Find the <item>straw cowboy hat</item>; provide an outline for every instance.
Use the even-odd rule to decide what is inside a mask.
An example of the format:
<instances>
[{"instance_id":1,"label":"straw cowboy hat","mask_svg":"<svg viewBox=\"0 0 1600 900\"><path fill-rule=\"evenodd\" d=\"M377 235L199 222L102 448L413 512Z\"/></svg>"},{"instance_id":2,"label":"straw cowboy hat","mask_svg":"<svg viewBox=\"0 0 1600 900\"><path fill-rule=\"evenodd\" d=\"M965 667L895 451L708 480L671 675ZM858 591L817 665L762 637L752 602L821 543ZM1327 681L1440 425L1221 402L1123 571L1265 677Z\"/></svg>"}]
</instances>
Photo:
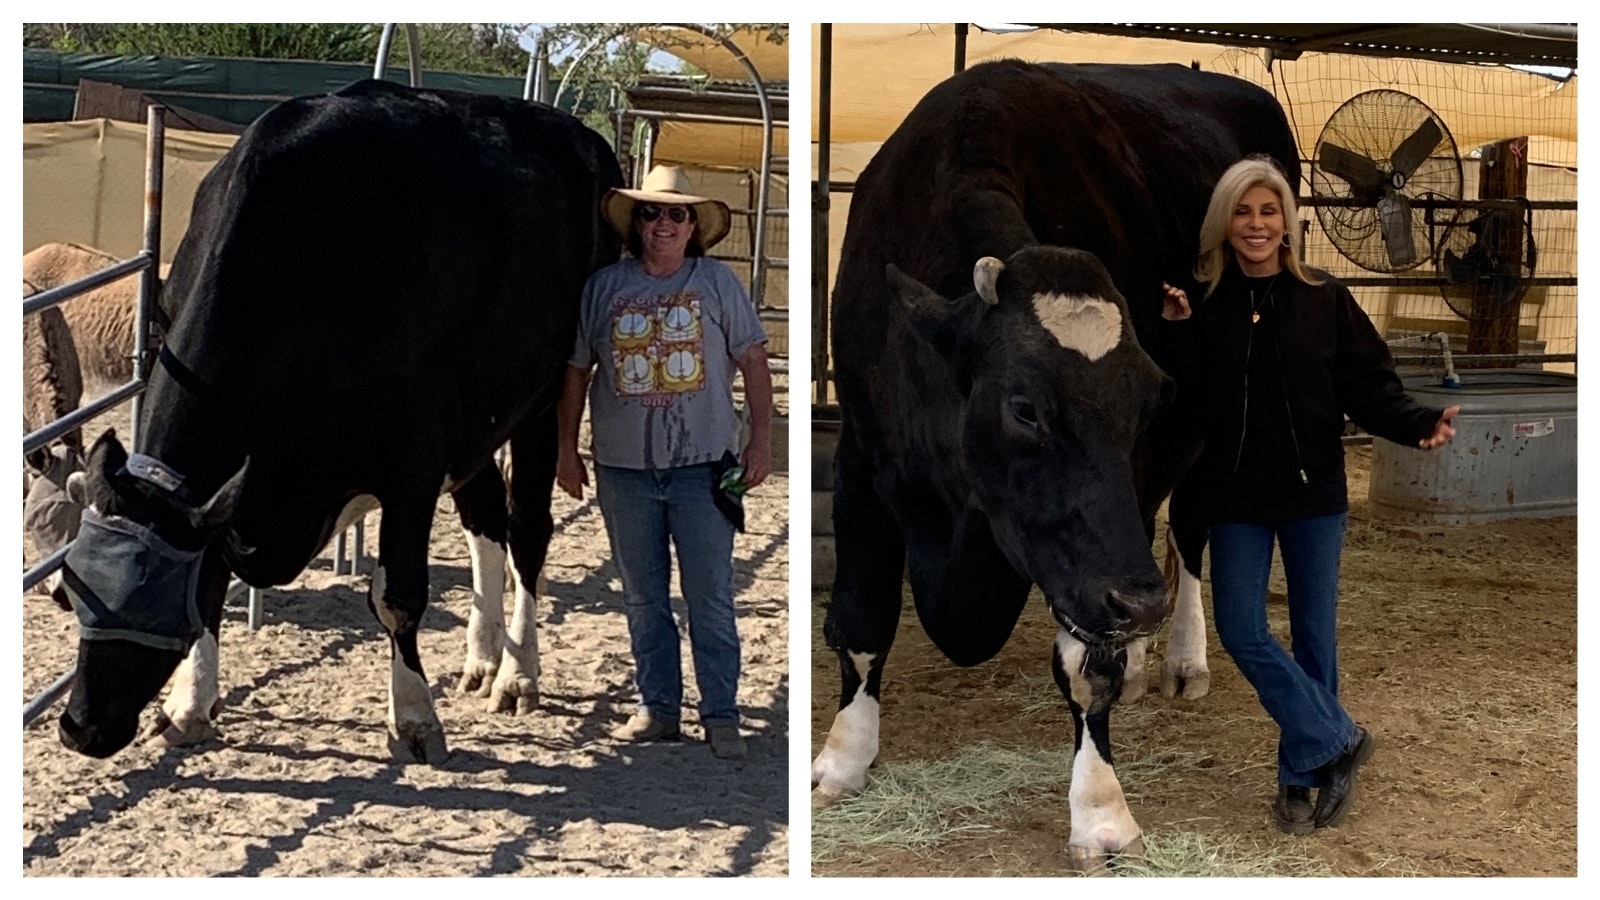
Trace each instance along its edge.
<instances>
[{"instance_id":1,"label":"straw cowboy hat","mask_svg":"<svg viewBox=\"0 0 1600 900\"><path fill-rule=\"evenodd\" d=\"M687 205L694 209L701 246L707 251L726 236L730 228L731 216L729 207L721 201L691 194L688 178L679 166L656 166L648 173L638 190L615 188L607 193L601 203L603 214L624 241L628 240L632 227L633 212L636 204Z\"/></svg>"}]
</instances>

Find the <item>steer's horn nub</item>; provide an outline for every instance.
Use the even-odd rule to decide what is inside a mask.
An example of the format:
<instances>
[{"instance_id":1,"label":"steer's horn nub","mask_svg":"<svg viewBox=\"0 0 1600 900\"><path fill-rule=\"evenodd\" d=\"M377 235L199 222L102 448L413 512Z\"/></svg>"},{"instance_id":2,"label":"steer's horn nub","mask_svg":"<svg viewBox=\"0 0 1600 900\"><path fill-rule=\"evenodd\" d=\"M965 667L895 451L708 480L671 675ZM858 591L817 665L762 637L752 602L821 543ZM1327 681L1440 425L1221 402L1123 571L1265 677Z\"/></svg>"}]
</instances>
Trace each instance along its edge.
<instances>
[{"instance_id":1,"label":"steer's horn nub","mask_svg":"<svg viewBox=\"0 0 1600 900\"><path fill-rule=\"evenodd\" d=\"M978 260L974 268L974 283L977 293L990 305L997 305L999 301L996 285L999 275L1006 265L998 258L986 256Z\"/></svg>"}]
</instances>

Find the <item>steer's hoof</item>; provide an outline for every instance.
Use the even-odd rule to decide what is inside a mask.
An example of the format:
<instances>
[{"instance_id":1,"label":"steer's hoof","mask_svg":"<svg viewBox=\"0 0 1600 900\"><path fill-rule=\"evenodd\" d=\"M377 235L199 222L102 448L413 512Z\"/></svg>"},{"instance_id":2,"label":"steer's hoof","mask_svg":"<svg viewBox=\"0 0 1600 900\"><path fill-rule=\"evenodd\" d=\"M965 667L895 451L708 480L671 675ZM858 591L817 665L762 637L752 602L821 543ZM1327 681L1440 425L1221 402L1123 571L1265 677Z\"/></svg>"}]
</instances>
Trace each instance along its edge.
<instances>
[{"instance_id":1,"label":"steer's hoof","mask_svg":"<svg viewBox=\"0 0 1600 900\"><path fill-rule=\"evenodd\" d=\"M460 694L465 695L471 694L483 698L489 698L497 670L487 664L468 662L464 668L458 690Z\"/></svg>"},{"instance_id":2,"label":"steer's hoof","mask_svg":"<svg viewBox=\"0 0 1600 900\"><path fill-rule=\"evenodd\" d=\"M218 733L211 721L205 719L182 722L174 722L165 710L159 712L144 736L147 742L160 742L170 747L189 746L203 743L216 737Z\"/></svg>"},{"instance_id":3,"label":"steer's hoof","mask_svg":"<svg viewBox=\"0 0 1600 900\"><path fill-rule=\"evenodd\" d=\"M1070 845L1067 848L1068 865L1071 870L1081 875L1088 876L1106 876L1110 874L1107 864L1107 854L1099 848L1082 847Z\"/></svg>"},{"instance_id":4,"label":"steer's hoof","mask_svg":"<svg viewBox=\"0 0 1600 900\"><path fill-rule=\"evenodd\" d=\"M1188 700L1196 700L1205 697L1209 692L1210 674L1207 669L1191 664L1183 663L1163 666L1161 685L1161 692L1164 697L1170 698L1178 696Z\"/></svg>"},{"instance_id":5,"label":"steer's hoof","mask_svg":"<svg viewBox=\"0 0 1600 900\"><path fill-rule=\"evenodd\" d=\"M522 715L535 711L539 704L539 694L536 682L528 678L509 678L496 681L489 696L489 711Z\"/></svg>"},{"instance_id":6,"label":"steer's hoof","mask_svg":"<svg viewBox=\"0 0 1600 900\"><path fill-rule=\"evenodd\" d=\"M1117 702L1122 705L1128 705L1136 702L1144 696L1147 690L1147 680L1145 671L1141 670L1136 673L1126 673Z\"/></svg>"},{"instance_id":7,"label":"steer's hoof","mask_svg":"<svg viewBox=\"0 0 1600 900\"><path fill-rule=\"evenodd\" d=\"M391 730L388 739L388 747L391 754L397 761L409 763L426 763L432 765L442 764L449 755L442 728L438 724L405 723Z\"/></svg>"},{"instance_id":8,"label":"steer's hoof","mask_svg":"<svg viewBox=\"0 0 1600 900\"><path fill-rule=\"evenodd\" d=\"M838 805L845 800L860 793L860 789L855 789L834 783L826 783L813 784L812 796L812 809L823 809Z\"/></svg>"},{"instance_id":9,"label":"steer's hoof","mask_svg":"<svg viewBox=\"0 0 1600 900\"><path fill-rule=\"evenodd\" d=\"M1142 834L1135 837L1119 850L1109 851L1101 847L1088 847L1073 845L1067 847L1068 864L1073 871L1086 876L1108 876L1118 861L1130 861L1143 860L1145 855Z\"/></svg>"}]
</instances>

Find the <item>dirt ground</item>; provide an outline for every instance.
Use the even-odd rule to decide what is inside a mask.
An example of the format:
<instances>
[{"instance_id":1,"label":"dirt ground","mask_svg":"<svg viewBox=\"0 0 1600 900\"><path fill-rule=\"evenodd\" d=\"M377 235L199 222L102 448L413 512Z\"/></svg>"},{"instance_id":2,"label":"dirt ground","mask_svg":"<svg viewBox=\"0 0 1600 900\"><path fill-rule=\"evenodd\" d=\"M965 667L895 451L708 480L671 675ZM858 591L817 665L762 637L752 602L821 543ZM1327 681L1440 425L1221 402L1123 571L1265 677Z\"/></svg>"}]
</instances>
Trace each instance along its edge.
<instances>
[{"instance_id":1,"label":"dirt ground","mask_svg":"<svg viewBox=\"0 0 1600 900\"><path fill-rule=\"evenodd\" d=\"M383 875L394 876L536 875L783 876L788 871L788 478L781 472L747 497L748 532L736 538L735 581L744 666L739 698L751 754L737 763L713 758L694 719L695 688L687 676L684 742L643 745L618 744L606 733L633 712L632 663L619 589L597 505L556 494L557 529L540 604L541 706L535 714L520 718L486 712L481 699L457 695L471 595L470 559L450 499L441 498L430 563L433 602L424 619L419 647L452 754L440 768L393 763L384 745L390 649L380 627L364 605L369 574L335 577L325 556L291 586L266 592L264 627L249 631L243 595L228 604L222 636L220 737L198 747L169 750L138 744L103 762L71 754L55 738L59 704L22 734L22 873L31 876ZM29 699L71 666L76 652L75 620L42 597L23 599L23 695ZM378 512L368 516L367 540L374 541ZM686 637L682 647L686 677L693 666Z\"/></svg>"},{"instance_id":2,"label":"dirt ground","mask_svg":"<svg viewBox=\"0 0 1600 900\"><path fill-rule=\"evenodd\" d=\"M1111 718L1117 760L1141 760L1169 747L1202 754L1197 763L1170 768L1154 783L1126 784L1133 814L1147 834L1187 832L1264 847L1284 847L1323 862L1337 875L1575 876L1577 871L1577 518L1508 521L1485 525L1423 528L1374 522L1365 503L1370 448L1350 452L1351 521L1343 560L1340 615L1342 695L1353 716L1377 735L1378 751L1362 772L1359 802L1342 827L1299 838L1280 834L1268 818L1275 785L1275 730L1249 687L1210 632L1211 695L1197 701L1167 700L1153 687L1137 708ZM1056 630L1041 603L1033 603L1000 656L976 668L961 670L944 661L907 610L884 677L880 764L947 758L982 741L1034 751L1071 746L1072 723L1049 675L1049 647ZM1050 876L1063 874L1069 826L1065 776L1059 794L1031 804L998 832L947 839L926 852L862 847L812 869L818 876ZM812 756L824 741L837 705L837 658L821 643L821 602L813 606ZM1288 634L1279 569L1268 611L1280 636ZM1150 670L1159 673L1159 643Z\"/></svg>"}]
</instances>

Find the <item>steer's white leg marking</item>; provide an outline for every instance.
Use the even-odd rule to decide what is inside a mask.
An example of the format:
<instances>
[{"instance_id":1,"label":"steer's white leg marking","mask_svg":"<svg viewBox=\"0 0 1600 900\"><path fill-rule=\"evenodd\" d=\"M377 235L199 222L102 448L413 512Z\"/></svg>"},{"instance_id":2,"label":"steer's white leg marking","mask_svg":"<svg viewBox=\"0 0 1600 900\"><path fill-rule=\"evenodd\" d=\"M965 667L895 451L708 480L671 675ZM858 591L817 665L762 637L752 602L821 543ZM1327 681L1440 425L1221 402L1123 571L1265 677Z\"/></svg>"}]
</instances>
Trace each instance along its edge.
<instances>
[{"instance_id":1,"label":"steer's white leg marking","mask_svg":"<svg viewBox=\"0 0 1600 900\"><path fill-rule=\"evenodd\" d=\"M1119 781L1111 765L1101 757L1088 733L1087 722L1081 722L1084 737L1075 754L1069 797L1071 824L1068 852L1082 868L1095 869L1105 854L1139 849L1141 832L1129 810ZM1067 673L1076 715L1084 720L1093 700L1091 683L1081 674L1088 648L1063 628L1057 635L1057 648L1061 657L1063 669Z\"/></svg>"},{"instance_id":2,"label":"steer's white leg marking","mask_svg":"<svg viewBox=\"0 0 1600 900\"><path fill-rule=\"evenodd\" d=\"M1175 598L1161 678L1161 693L1167 697L1180 695L1186 699L1198 699L1208 695L1210 675L1207 658L1206 631L1199 579L1190 574L1183 562L1169 529L1167 536L1168 552L1167 563L1169 584L1174 584Z\"/></svg>"},{"instance_id":3,"label":"steer's white leg marking","mask_svg":"<svg viewBox=\"0 0 1600 900\"><path fill-rule=\"evenodd\" d=\"M827 805L860 791L865 785L867 770L877 755L879 747L880 703L867 693L867 682L874 655L866 653L850 653L861 683L851 701L837 713L823 748L812 764L813 804Z\"/></svg>"},{"instance_id":4,"label":"steer's white leg marking","mask_svg":"<svg viewBox=\"0 0 1600 900\"><path fill-rule=\"evenodd\" d=\"M506 549L503 545L486 537L467 532L466 537L472 565L473 601L467 628L466 653L459 690L463 693L476 692L479 697L489 697L499 665L505 633L504 605Z\"/></svg>"},{"instance_id":5,"label":"steer's white leg marking","mask_svg":"<svg viewBox=\"0 0 1600 900\"><path fill-rule=\"evenodd\" d=\"M539 700L538 682L540 671L537 626L537 598L545 589L545 579L541 573L534 578L534 590L529 591L520 574L513 572L516 584L513 616L510 630L505 636L503 655L491 694L490 709L497 711L512 711L521 714L536 710Z\"/></svg>"},{"instance_id":6,"label":"steer's white leg marking","mask_svg":"<svg viewBox=\"0 0 1600 900\"><path fill-rule=\"evenodd\" d=\"M219 702L218 676L219 668L219 650L215 637L207 630L197 639L173 676L171 689L163 705L163 714L158 720L153 734L170 746L194 744L208 739L216 733L212 721Z\"/></svg>"},{"instance_id":7,"label":"steer's white leg marking","mask_svg":"<svg viewBox=\"0 0 1600 900\"><path fill-rule=\"evenodd\" d=\"M1147 688L1147 661L1148 637L1138 637L1129 643L1126 650L1127 660L1124 672L1123 686L1118 699L1120 704L1131 704L1143 696Z\"/></svg>"},{"instance_id":8,"label":"steer's white leg marking","mask_svg":"<svg viewBox=\"0 0 1600 900\"><path fill-rule=\"evenodd\" d=\"M440 760L446 753L442 726L435 712L429 687L422 675L406 665L397 647L391 638L391 675L388 717L391 751L399 757L407 747L427 747L424 757L435 762L432 750L436 746ZM382 624L392 636L398 629L399 619L386 598L386 571L380 564L374 571L370 588L374 608Z\"/></svg>"},{"instance_id":9,"label":"steer's white leg marking","mask_svg":"<svg viewBox=\"0 0 1600 900\"><path fill-rule=\"evenodd\" d=\"M1114 303L1097 297L1048 293L1039 293L1033 297L1034 310L1040 322L1057 340L1061 346L1078 352L1091 361L1097 361L1120 343L1122 319L1120 308Z\"/></svg>"}]
</instances>

